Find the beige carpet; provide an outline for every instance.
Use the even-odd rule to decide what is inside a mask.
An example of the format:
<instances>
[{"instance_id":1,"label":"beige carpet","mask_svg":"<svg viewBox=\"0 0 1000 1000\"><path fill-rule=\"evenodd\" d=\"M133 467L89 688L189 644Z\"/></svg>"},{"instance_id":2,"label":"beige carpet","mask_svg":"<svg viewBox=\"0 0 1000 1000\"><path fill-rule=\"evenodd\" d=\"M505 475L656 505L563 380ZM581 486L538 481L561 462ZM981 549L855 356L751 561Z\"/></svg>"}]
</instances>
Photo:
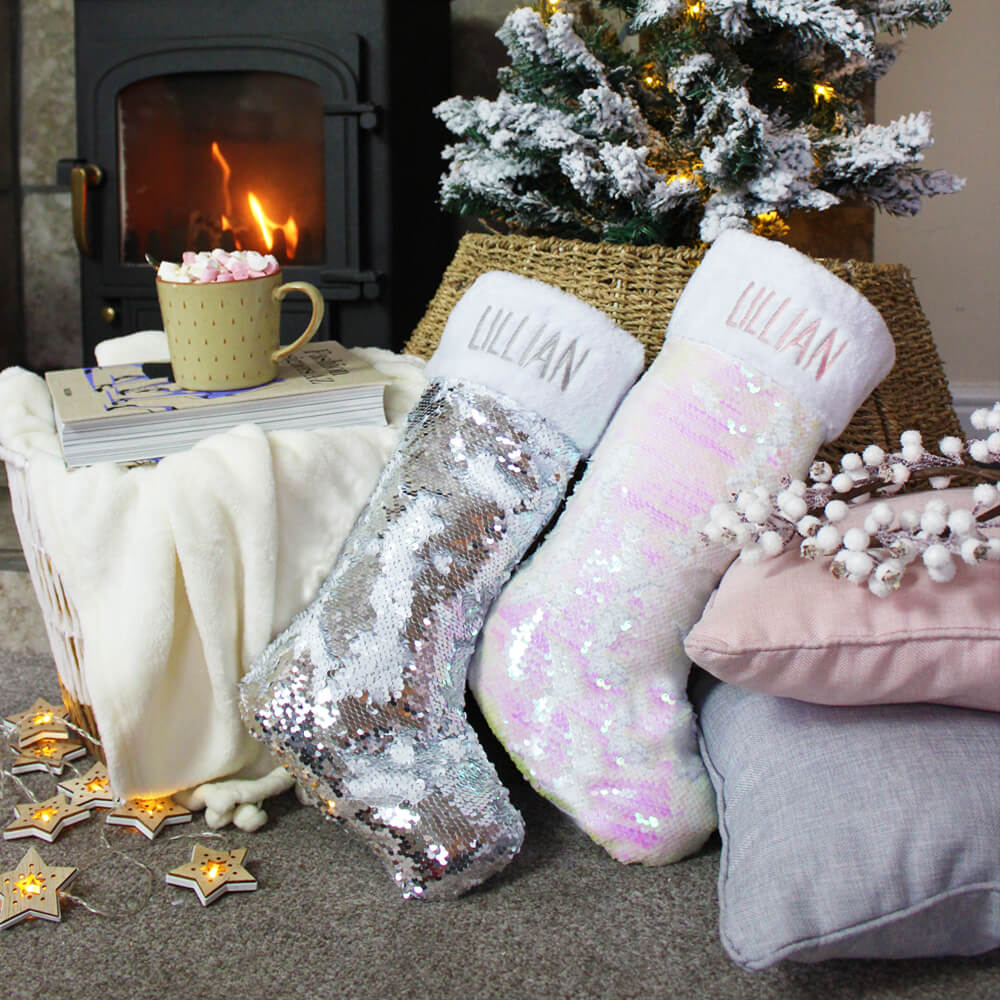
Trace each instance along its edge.
<instances>
[{"instance_id":1,"label":"beige carpet","mask_svg":"<svg viewBox=\"0 0 1000 1000\"><path fill-rule=\"evenodd\" d=\"M2 649L48 654L49 648L42 615L27 572L0 571L0 630Z\"/></svg>"},{"instance_id":2,"label":"beige carpet","mask_svg":"<svg viewBox=\"0 0 1000 1000\"><path fill-rule=\"evenodd\" d=\"M0 461L0 573L12 570L22 571L26 569L18 537L7 490L6 472L5 465Z\"/></svg>"}]
</instances>

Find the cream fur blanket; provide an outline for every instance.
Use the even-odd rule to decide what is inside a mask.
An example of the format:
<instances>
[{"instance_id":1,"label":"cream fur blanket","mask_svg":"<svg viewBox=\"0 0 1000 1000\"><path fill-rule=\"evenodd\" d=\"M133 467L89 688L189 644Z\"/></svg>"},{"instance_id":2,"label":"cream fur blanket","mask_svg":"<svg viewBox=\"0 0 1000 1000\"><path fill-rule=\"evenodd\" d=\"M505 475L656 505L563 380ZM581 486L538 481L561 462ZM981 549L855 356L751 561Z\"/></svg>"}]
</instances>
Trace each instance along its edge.
<instances>
[{"instance_id":1,"label":"cream fur blanket","mask_svg":"<svg viewBox=\"0 0 1000 1000\"><path fill-rule=\"evenodd\" d=\"M291 783L243 727L237 704L237 682L255 657L315 595L395 445L403 419L426 385L422 360L377 349L355 349L393 379L385 394L389 426L266 433L250 423L206 439L188 451L168 457L157 464L130 468L104 463L69 471L63 462L44 380L18 367L0 371L0 446L25 467L31 504L46 550L78 612L85 674L75 696L93 707L115 792L124 798L188 792L187 802L208 808L213 826L237 818L246 829L260 824L263 814L249 805ZM131 342L132 361L156 360L158 341ZM122 361L122 345L108 342L102 363Z\"/></svg>"}]
</instances>

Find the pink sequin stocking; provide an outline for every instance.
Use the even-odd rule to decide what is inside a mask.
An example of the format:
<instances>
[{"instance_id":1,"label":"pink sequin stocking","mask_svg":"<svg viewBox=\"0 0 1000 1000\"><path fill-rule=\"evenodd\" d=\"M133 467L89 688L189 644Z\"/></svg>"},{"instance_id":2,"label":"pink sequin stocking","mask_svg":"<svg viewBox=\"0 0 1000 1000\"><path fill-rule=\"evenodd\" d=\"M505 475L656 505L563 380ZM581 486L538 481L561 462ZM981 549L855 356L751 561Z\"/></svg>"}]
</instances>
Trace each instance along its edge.
<instances>
[{"instance_id":1,"label":"pink sequin stocking","mask_svg":"<svg viewBox=\"0 0 1000 1000\"><path fill-rule=\"evenodd\" d=\"M619 860L663 864L688 855L701 845L716 825L715 796L697 750L695 718L685 692L690 666L681 644L733 556L699 537L711 507L736 490L759 483L774 488L783 474L802 475L846 406L849 415L891 365L892 345L877 313L848 286L792 250L753 237L735 233L716 244L685 291L661 353L624 400L593 455L587 471L549 536L506 586L490 611L468 679L489 724L534 787L571 815L584 830ZM847 345L839 357L850 358L867 375L850 390L853 403L826 404L831 387L812 376L823 359L773 350L751 359L740 348L742 318L765 300L754 289L767 288L771 312L787 297L788 322L803 308L788 337L820 315L816 343L839 319L816 286L848 301L866 320L838 333L829 347ZM789 365L805 370L812 397L785 370ZM784 266L790 257L807 278ZM733 270L746 272L741 280L729 279Z\"/></svg>"}]
</instances>

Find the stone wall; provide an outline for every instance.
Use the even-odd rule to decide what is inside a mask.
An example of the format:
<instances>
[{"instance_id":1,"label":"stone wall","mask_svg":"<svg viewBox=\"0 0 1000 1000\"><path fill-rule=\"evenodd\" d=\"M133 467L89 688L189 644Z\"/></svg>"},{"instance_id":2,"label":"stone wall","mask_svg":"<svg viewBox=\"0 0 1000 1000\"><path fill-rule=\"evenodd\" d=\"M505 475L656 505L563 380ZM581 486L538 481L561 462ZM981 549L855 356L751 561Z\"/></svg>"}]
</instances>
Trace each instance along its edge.
<instances>
[{"instance_id":1,"label":"stone wall","mask_svg":"<svg viewBox=\"0 0 1000 1000\"><path fill-rule=\"evenodd\" d=\"M19 148L23 330L24 362L33 369L76 366L82 362L78 260L72 236L69 192L56 186L56 160L76 155L75 122L73 0L20 0L20 67Z\"/></svg>"},{"instance_id":2,"label":"stone wall","mask_svg":"<svg viewBox=\"0 0 1000 1000\"><path fill-rule=\"evenodd\" d=\"M0 0L0 68L0 127L0 317L0 369L20 359L20 330L18 319L20 312L19 193L17 189L17 163L16 134L12 109L17 87L15 56L18 34L18 0Z\"/></svg>"}]
</instances>

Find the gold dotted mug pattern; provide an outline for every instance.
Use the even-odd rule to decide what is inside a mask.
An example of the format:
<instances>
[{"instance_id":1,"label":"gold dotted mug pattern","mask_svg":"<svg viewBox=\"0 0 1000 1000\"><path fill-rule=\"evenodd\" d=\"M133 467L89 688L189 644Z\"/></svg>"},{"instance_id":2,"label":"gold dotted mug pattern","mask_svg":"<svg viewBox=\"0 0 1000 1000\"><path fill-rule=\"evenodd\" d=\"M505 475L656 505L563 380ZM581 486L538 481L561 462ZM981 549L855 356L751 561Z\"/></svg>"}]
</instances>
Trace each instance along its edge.
<instances>
[{"instance_id":1,"label":"gold dotted mug pattern","mask_svg":"<svg viewBox=\"0 0 1000 1000\"><path fill-rule=\"evenodd\" d=\"M184 388L210 390L245 388L267 383L277 375L279 361L310 341L323 320L324 300L315 285L301 281L281 283L281 270L271 275L239 281L204 284L165 282L156 277L156 286L175 382ZM309 296L312 306L312 315L306 329L292 344L280 347L280 312L282 299L293 290Z\"/></svg>"}]
</instances>

